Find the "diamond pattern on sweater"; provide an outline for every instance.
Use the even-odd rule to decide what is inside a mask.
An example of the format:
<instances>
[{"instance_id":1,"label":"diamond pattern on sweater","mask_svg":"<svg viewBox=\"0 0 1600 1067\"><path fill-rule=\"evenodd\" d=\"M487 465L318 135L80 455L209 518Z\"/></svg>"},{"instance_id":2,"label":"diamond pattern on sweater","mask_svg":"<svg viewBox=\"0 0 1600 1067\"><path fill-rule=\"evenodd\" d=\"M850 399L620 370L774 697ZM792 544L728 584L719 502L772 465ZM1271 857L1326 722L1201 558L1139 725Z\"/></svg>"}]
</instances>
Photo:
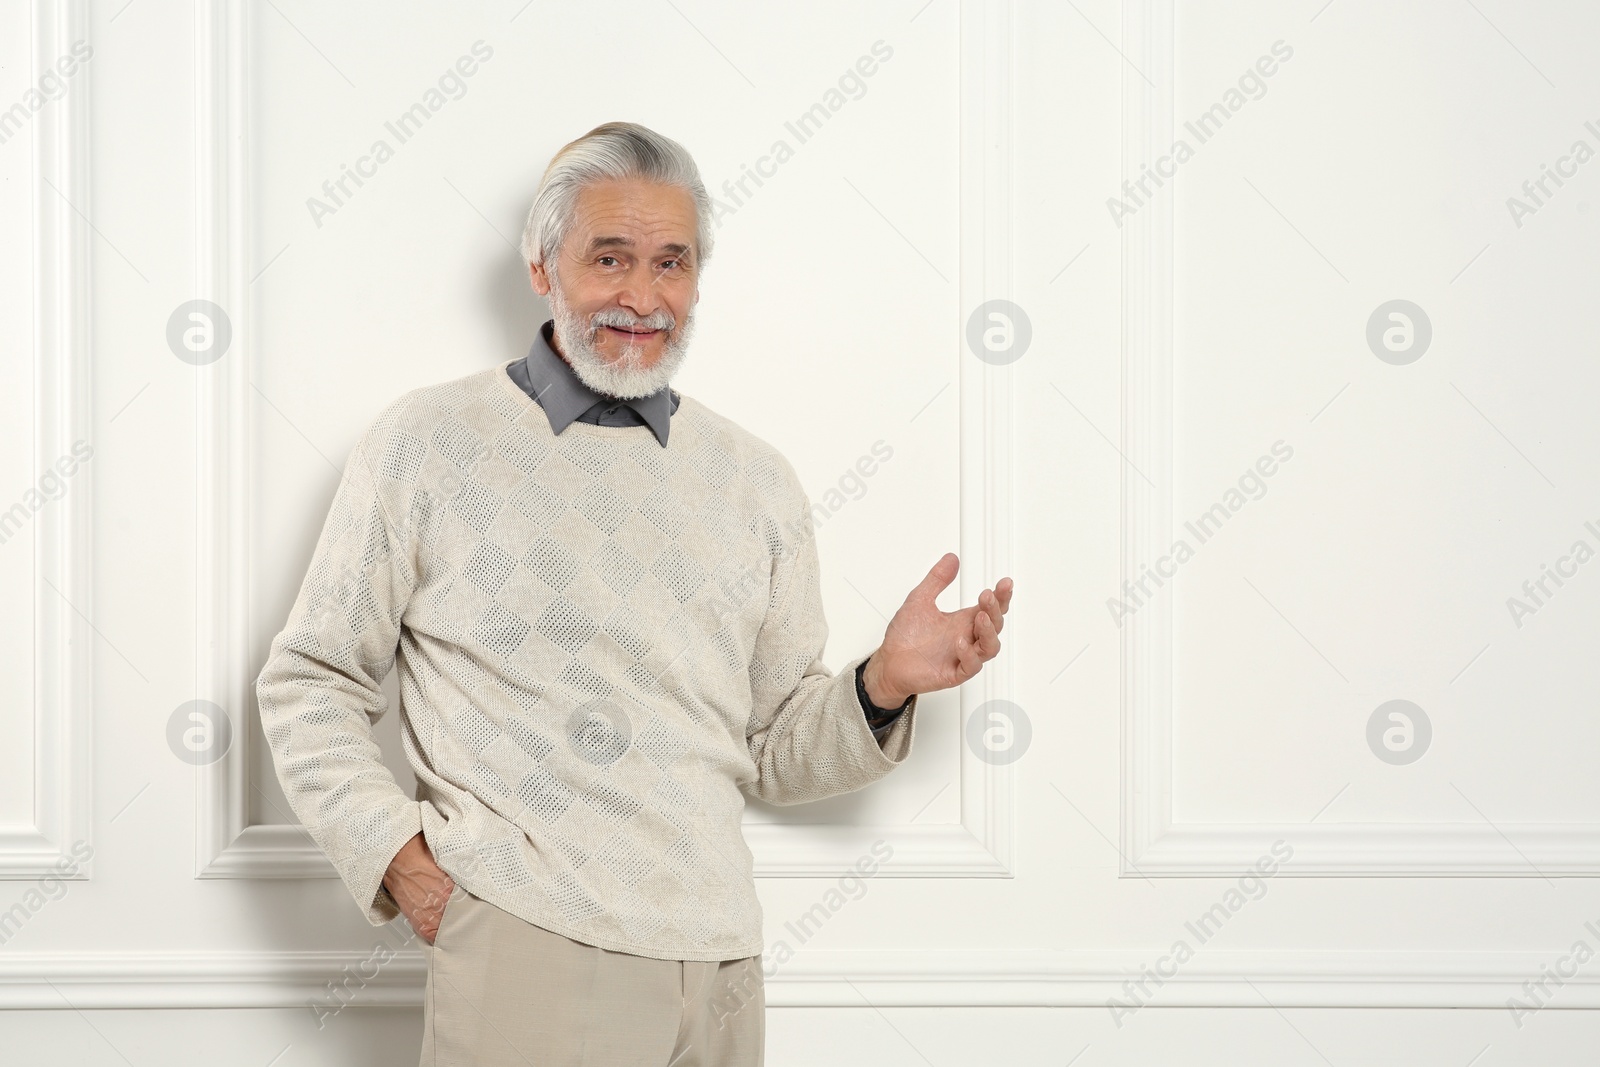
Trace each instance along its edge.
<instances>
[{"instance_id":1,"label":"diamond pattern on sweater","mask_svg":"<svg viewBox=\"0 0 1600 1067\"><path fill-rule=\"evenodd\" d=\"M588 699L608 696L618 688L613 681L600 673L587 663L577 659L569 659L563 666L556 678L557 685L573 695L571 702L579 702Z\"/></svg>"},{"instance_id":2,"label":"diamond pattern on sweater","mask_svg":"<svg viewBox=\"0 0 1600 1067\"><path fill-rule=\"evenodd\" d=\"M564 592L576 577L581 566L580 560L558 540L545 536L534 541L523 556L522 561L529 571L556 592Z\"/></svg>"},{"instance_id":3,"label":"diamond pattern on sweater","mask_svg":"<svg viewBox=\"0 0 1600 1067\"><path fill-rule=\"evenodd\" d=\"M531 625L523 618L492 602L484 610L471 632L471 637L491 652L503 658L514 656L532 631Z\"/></svg>"},{"instance_id":4,"label":"diamond pattern on sweater","mask_svg":"<svg viewBox=\"0 0 1600 1067\"><path fill-rule=\"evenodd\" d=\"M650 568L651 573L667 587L680 604L687 603L705 584L710 574L677 543L669 543L655 559Z\"/></svg>"},{"instance_id":5,"label":"diamond pattern on sweater","mask_svg":"<svg viewBox=\"0 0 1600 1067\"><path fill-rule=\"evenodd\" d=\"M570 507L569 502L551 489L535 481L523 482L510 497L512 507L528 519L538 528L548 528L564 512Z\"/></svg>"},{"instance_id":6,"label":"diamond pattern on sweater","mask_svg":"<svg viewBox=\"0 0 1600 1067\"><path fill-rule=\"evenodd\" d=\"M582 490L575 501L575 505L594 525L607 534L612 534L621 526L631 509L626 501L618 492L601 483L593 483Z\"/></svg>"},{"instance_id":7,"label":"diamond pattern on sweater","mask_svg":"<svg viewBox=\"0 0 1600 1067\"><path fill-rule=\"evenodd\" d=\"M536 768L518 783L516 791L517 798L535 815L548 823L555 823L563 816L576 798L576 793L564 782L541 768Z\"/></svg>"},{"instance_id":8,"label":"diamond pattern on sweater","mask_svg":"<svg viewBox=\"0 0 1600 1067\"><path fill-rule=\"evenodd\" d=\"M491 595L498 592L516 568L517 559L491 541L485 540L474 547L463 570L467 578Z\"/></svg>"},{"instance_id":9,"label":"diamond pattern on sweater","mask_svg":"<svg viewBox=\"0 0 1600 1067\"><path fill-rule=\"evenodd\" d=\"M737 463L723 444L712 440L704 440L690 453L689 463L713 489L724 490L731 484L737 473Z\"/></svg>"},{"instance_id":10,"label":"diamond pattern on sweater","mask_svg":"<svg viewBox=\"0 0 1600 1067\"><path fill-rule=\"evenodd\" d=\"M487 533L503 503L502 499L486 486L468 477L454 495L451 504L451 511L468 524L475 533L482 535Z\"/></svg>"},{"instance_id":11,"label":"diamond pattern on sweater","mask_svg":"<svg viewBox=\"0 0 1600 1067\"><path fill-rule=\"evenodd\" d=\"M615 607L606 617L602 625L604 635L614 642L615 647L636 662L643 660L652 646L647 634L650 628L647 620L624 602Z\"/></svg>"},{"instance_id":12,"label":"diamond pattern on sweater","mask_svg":"<svg viewBox=\"0 0 1600 1067\"><path fill-rule=\"evenodd\" d=\"M619 458L616 447L602 440L590 438L575 438L564 452L569 462L596 479L603 478L617 465Z\"/></svg>"},{"instance_id":13,"label":"diamond pattern on sweater","mask_svg":"<svg viewBox=\"0 0 1600 1067\"><path fill-rule=\"evenodd\" d=\"M630 939L646 943L656 937L669 924L667 913L636 892L614 906L614 913L619 926Z\"/></svg>"},{"instance_id":14,"label":"diamond pattern on sweater","mask_svg":"<svg viewBox=\"0 0 1600 1067\"><path fill-rule=\"evenodd\" d=\"M548 442L520 425L513 424L502 428L494 437L494 447L497 454L514 468L523 471L535 470L551 454Z\"/></svg>"},{"instance_id":15,"label":"diamond pattern on sweater","mask_svg":"<svg viewBox=\"0 0 1600 1067\"><path fill-rule=\"evenodd\" d=\"M427 443L420 438L404 433L396 433L381 458L379 468L384 477L404 481L414 480L420 472L428 449Z\"/></svg>"},{"instance_id":16,"label":"diamond pattern on sweater","mask_svg":"<svg viewBox=\"0 0 1600 1067\"><path fill-rule=\"evenodd\" d=\"M475 463L482 448L482 439L468 427L452 418L437 423L430 439L435 452L458 469L464 471L469 470Z\"/></svg>"},{"instance_id":17,"label":"diamond pattern on sweater","mask_svg":"<svg viewBox=\"0 0 1600 1067\"><path fill-rule=\"evenodd\" d=\"M562 920L569 925L585 926L604 913L605 907L576 876L574 872L559 871L553 879L549 894L558 909Z\"/></svg>"},{"instance_id":18,"label":"diamond pattern on sweater","mask_svg":"<svg viewBox=\"0 0 1600 1067\"><path fill-rule=\"evenodd\" d=\"M626 598L645 572L643 565L631 554L615 541L609 540L601 545L588 561L591 572L599 575L602 581L620 597Z\"/></svg>"},{"instance_id":19,"label":"diamond pattern on sweater","mask_svg":"<svg viewBox=\"0 0 1600 1067\"><path fill-rule=\"evenodd\" d=\"M533 625L542 636L569 654L574 656L580 653L598 631L598 624L584 611L568 600L558 597L550 602Z\"/></svg>"},{"instance_id":20,"label":"diamond pattern on sweater","mask_svg":"<svg viewBox=\"0 0 1600 1067\"><path fill-rule=\"evenodd\" d=\"M501 777L489 765L478 763L472 767L472 777L479 797L491 798L491 802L510 797L511 791Z\"/></svg>"},{"instance_id":21,"label":"diamond pattern on sweater","mask_svg":"<svg viewBox=\"0 0 1600 1067\"><path fill-rule=\"evenodd\" d=\"M501 728L475 705L468 705L458 710L449 723L453 735L459 739L465 749L475 758L481 755L501 734Z\"/></svg>"},{"instance_id":22,"label":"diamond pattern on sweater","mask_svg":"<svg viewBox=\"0 0 1600 1067\"><path fill-rule=\"evenodd\" d=\"M690 518L690 513L669 486L662 485L650 492L640 504L639 513L660 531L667 539L675 539L680 535Z\"/></svg>"},{"instance_id":23,"label":"diamond pattern on sweater","mask_svg":"<svg viewBox=\"0 0 1600 1067\"><path fill-rule=\"evenodd\" d=\"M624 830L610 837L596 852L594 858L616 877L618 881L631 889L637 886L656 866L651 847Z\"/></svg>"},{"instance_id":24,"label":"diamond pattern on sweater","mask_svg":"<svg viewBox=\"0 0 1600 1067\"><path fill-rule=\"evenodd\" d=\"M532 884L533 877L523 860L519 846L514 841L502 840L479 846L477 850L478 861L489 874L497 888L506 891L514 891Z\"/></svg>"}]
</instances>

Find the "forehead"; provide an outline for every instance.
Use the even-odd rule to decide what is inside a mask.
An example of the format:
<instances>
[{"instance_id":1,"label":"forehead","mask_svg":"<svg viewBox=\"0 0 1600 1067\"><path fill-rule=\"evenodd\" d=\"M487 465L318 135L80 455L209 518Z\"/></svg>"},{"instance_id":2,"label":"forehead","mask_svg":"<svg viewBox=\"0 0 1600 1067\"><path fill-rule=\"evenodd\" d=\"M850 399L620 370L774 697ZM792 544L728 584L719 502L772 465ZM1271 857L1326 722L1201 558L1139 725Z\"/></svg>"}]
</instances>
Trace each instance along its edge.
<instances>
[{"instance_id":1,"label":"forehead","mask_svg":"<svg viewBox=\"0 0 1600 1067\"><path fill-rule=\"evenodd\" d=\"M575 202L574 226L567 242L568 251L581 253L600 247L630 247L645 251L686 251L693 246L696 227L696 214L693 200L687 189L630 179L591 183L581 189Z\"/></svg>"}]
</instances>

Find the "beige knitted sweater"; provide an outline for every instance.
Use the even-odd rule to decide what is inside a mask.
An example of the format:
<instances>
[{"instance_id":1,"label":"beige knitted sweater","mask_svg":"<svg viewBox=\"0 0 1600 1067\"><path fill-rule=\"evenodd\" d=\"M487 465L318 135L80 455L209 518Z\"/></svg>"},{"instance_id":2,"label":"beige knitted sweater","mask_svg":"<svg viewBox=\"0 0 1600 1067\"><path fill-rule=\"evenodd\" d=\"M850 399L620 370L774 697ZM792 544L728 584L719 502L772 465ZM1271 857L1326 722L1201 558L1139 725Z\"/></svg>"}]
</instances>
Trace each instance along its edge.
<instances>
[{"instance_id":1,"label":"beige knitted sweater","mask_svg":"<svg viewBox=\"0 0 1600 1067\"><path fill-rule=\"evenodd\" d=\"M274 640L256 687L264 730L288 801L375 926L399 914L380 882L394 853L420 829L440 866L470 892L536 925L591 945L653 958L710 961L752 956L763 951L762 914L741 822L745 793L777 805L799 804L863 788L905 761L912 749L916 699L878 742L856 698L853 673L863 654L835 675L820 661L826 634L810 505L791 465L773 447L684 394L664 449L647 428L571 424L560 436L501 366L408 393L383 411L354 447L286 627ZM379 682L398 663L403 748L419 784L412 800L382 763L370 725L387 711Z\"/></svg>"}]
</instances>

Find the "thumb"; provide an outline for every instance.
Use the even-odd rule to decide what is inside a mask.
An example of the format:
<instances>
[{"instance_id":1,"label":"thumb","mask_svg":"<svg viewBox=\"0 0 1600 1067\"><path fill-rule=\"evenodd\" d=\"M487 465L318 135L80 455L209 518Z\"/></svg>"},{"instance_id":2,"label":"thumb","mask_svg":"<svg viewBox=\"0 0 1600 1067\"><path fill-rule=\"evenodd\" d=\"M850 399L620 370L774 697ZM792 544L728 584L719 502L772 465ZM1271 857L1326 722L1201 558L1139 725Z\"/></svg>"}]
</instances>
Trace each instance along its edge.
<instances>
[{"instance_id":1,"label":"thumb","mask_svg":"<svg viewBox=\"0 0 1600 1067\"><path fill-rule=\"evenodd\" d=\"M913 590L908 599L925 599L930 602L953 581L959 569L959 559L956 554L947 552L934 565L925 577Z\"/></svg>"}]
</instances>

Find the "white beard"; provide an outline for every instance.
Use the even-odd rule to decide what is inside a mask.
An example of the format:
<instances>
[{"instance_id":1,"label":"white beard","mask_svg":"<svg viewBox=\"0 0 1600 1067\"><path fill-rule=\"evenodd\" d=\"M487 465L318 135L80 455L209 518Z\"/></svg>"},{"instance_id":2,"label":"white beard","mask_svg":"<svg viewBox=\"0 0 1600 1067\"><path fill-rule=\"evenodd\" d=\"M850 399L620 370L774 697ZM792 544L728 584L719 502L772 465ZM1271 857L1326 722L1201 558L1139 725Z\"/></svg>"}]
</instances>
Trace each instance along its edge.
<instances>
[{"instance_id":1,"label":"white beard","mask_svg":"<svg viewBox=\"0 0 1600 1067\"><path fill-rule=\"evenodd\" d=\"M615 361L609 361L594 347L593 338L600 327L608 326L671 330L677 325L672 315L663 309L653 315L640 318L619 308L605 309L591 316L587 323L565 303L558 282L550 290L555 335L565 356L579 379L597 393L627 399L644 397L656 392L666 385L680 368L686 356L694 321L692 306L677 332L665 341L661 357L649 368L638 366L643 347L633 344L626 344Z\"/></svg>"}]
</instances>

